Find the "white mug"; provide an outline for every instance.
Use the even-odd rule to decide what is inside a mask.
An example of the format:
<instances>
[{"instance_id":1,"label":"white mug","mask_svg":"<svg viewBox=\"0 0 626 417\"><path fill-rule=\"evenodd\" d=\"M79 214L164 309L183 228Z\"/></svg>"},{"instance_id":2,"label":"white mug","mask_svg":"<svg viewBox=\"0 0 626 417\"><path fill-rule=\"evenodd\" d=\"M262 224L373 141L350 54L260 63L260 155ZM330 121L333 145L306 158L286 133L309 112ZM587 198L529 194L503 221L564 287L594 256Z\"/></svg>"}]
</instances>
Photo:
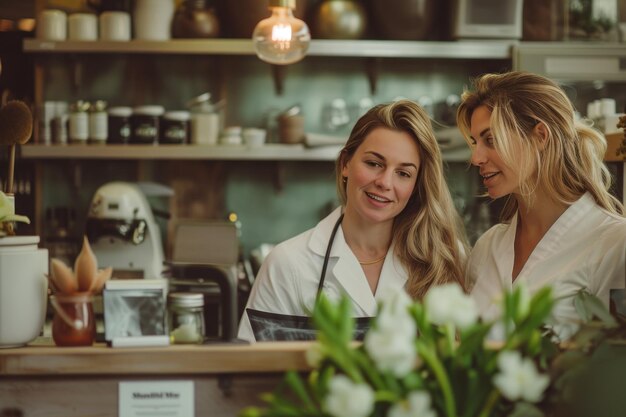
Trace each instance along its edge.
<instances>
[{"instance_id":1,"label":"white mug","mask_svg":"<svg viewBox=\"0 0 626 417\"><path fill-rule=\"evenodd\" d=\"M67 16L64 11L53 9L42 10L38 16L36 31L37 38L42 40L59 41L64 41L67 37Z\"/></svg>"},{"instance_id":2,"label":"white mug","mask_svg":"<svg viewBox=\"0 0 626 417\"><path fill-rule=\"evenodd\" d=\"M97 40L98 36L98 21L95 14L85 13L75 13L70 15L68 19L69 37L70 40L90 41Z\"/></svg>"},{"instance_id":3,"label":"white mug","mask_svg":"<svg viewBox=\"0 0 626 417\"><path fill-rule=\"evenodd\" d=\"M135 5L133 17L134 32L136 39L158 41L169 40L171 37L170 27L174 13L174 0L135 0Z\"/></svg>"},{"instance_id":4,"label":"white mug","mask_svg":"<svg viewBox=\"0 0 626 417\"><path fill-rule=\"evenodd\" d=\"M128 41L131 37L131 27L130 14L122 11L107 11L100 14L99 18L100 36L100 40L115 41Z\"/></svg>"}]
</instances>

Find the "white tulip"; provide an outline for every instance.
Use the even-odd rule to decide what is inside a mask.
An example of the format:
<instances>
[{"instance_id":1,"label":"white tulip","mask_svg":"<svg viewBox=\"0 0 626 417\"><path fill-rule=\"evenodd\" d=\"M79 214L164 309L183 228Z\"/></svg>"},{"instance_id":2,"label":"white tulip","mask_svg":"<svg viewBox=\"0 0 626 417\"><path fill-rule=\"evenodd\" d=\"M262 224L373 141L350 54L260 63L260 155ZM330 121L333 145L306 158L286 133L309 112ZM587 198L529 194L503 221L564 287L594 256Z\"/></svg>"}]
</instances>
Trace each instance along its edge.
<instances>
[{"instance_id":1,"label":"white tulip","mask_svg":"<svg viewBox=\"0 0 626 417\"><path fill-rule=\"evenodd\" d=\"M381 309L388 312L392 315L404 315L408 314L408 310L413 302L412 300L403 288L385 288L378 298L380 301Z\"/></svg>"},{"instance_id":2,"label":"white tulip","mask_svg":"<svg viewBox=\"0 0 626 417\"><path fill-rule=\"evenodd\" d=\"M410 393L406 399L393 405L389 410L388 417L436 417L436 414L431 406L431 396L425 391L416 391L411 393Z\"/></svg>"},{"instance_id":3,"label":"white tulip","mask_svg":"<svg viewBox=\"0 0 626 417\"><path fill-rule=\"evenodd\" d=\"M409 312L412 301L403 289L390 290L382 296L382 300L375 326L367 334L365 338L365 348L379 370L392 372L396 377L403 377L414 369L416 362L417 354L414 340L416 336L417 328L415 322Z\"/></svg>"},{"instance_id":4,"label":"white tulip","mask_svg":"<svg viewBox=\"0 0 626 417\"><path fill-rule=\"evenodd\" d=\"M538 372L533 362L527 358L523 358L519 352L515 351L504 351L499 354L498 359L498 364L500 371L493 379L493 383L501 392L503 396L512 401L522 400L533 403L538 402L542 397L544 391L547 387L549 383L549 377Z\"/></svg>"},{"instance_id":5,"label":"white tulip","mask_svg":"<svg viewBox=\"0 0 626 417\"><path fill-rule=\"evenodd\" d=\"M457 284L445 284L443 285L434 287L429 290L424 299L424 305L431 322L438 325L452 324L461 329L465 329L476 323L478 316L478 310L474 300L463 292L462 288Z\"/></svg>"},{"instance_id":6,"label":"white tulip","mask_svg":"<svg viewBox=\"0 0 626 417\"><path fill-rule=\"evenodd\" d=\"M414 340L415 330L415 325L413 321L413 330L410 332L396 332L388 330L382 330L375 328L370 330L365 337L365 348L377 367L381 371L390 371L395 377L403 377L412 371L415 367L417 359L417 354ZM409 326L398 326L400 328Z\"/></svg>"},{"instance_id":7,"label":"white tulip","mask_svg":"<svg viewBox=\"0 0 626 417\"><path fill-rule=\"evenodd\" d=\"M373 391L369 385L363 384L356 384L344 375L336 375L331 380L329 384L329 393L325 400L325 408L328 413L336 417L344 417L348 416L355 417L364 417L368 416L373 412L375 399Z\"/></svg>"}]
</instances>

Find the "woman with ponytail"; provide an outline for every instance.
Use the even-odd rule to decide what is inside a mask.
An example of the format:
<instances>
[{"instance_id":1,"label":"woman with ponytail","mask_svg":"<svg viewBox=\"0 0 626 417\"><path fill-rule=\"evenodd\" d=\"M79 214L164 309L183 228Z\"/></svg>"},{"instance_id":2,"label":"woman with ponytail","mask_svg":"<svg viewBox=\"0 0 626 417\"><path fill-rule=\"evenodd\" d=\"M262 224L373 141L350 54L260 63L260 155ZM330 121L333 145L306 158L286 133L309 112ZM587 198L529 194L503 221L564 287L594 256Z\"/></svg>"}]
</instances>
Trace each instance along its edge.
<instances>
[{"instance_id":1,"label":"woman with ponytail","mask_svg":"<svg viewBox=\"0 0 626 417\"><path fill-rule=\"evenodd\" d=\"M596 295L608 306L610 289L624 288L626 277L626 220L622 203L610 194L611 177L602 160L607 146L603 135L575 118L573 106L563 90L554 82L544 77L526 72L512 72L503 74L486 74L474 80L473 91L465 91L457 115L458 125L472 149L471 163L477 166L488 195L493 199L506 198L501 218L502 223L491 228L477 242L470 256L468 268L468 283L485 319L496 317L499 294L521 283L533 292L549 284L558 301L553 314L563 336L568 336L578 318L572 299L580 289Z\"/></svg>"}]
</instances>

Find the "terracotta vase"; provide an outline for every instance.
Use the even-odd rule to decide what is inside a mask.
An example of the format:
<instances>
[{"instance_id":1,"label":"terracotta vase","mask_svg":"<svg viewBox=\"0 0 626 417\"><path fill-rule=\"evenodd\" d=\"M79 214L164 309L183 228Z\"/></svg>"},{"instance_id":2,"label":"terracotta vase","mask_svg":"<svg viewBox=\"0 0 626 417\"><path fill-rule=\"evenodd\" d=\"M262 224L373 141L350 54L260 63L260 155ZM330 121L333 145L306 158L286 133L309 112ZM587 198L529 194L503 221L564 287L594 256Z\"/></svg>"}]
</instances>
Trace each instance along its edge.
<instances>
[{"instance_id":1,"label":"terracotta vase","mask_svg":"<svg viewBox=\"0 0 626 417\"><path fill-rule=\"evenodd\" d=\"M436 25L437 13L437 0L393 0L377 1L375 0L370 2L372 23L376 30L379 37L384 39L403 40L423 40L433 38L431 31Z\"/></svg>"}]
</instances>

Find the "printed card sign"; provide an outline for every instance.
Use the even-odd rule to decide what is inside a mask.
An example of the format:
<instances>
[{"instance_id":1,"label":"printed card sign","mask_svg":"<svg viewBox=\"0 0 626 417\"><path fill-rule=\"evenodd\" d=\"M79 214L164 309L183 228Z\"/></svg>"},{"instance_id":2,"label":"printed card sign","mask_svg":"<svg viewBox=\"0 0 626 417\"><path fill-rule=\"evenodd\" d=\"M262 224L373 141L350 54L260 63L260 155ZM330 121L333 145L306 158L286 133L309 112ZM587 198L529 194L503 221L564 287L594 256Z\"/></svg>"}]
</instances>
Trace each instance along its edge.
<instances>
[{"instance_id":1,"label":"printed card sign","mask_svg":"<svg viewBox=\"0 0 626 417\"><path fill-rule=\"evenodd\" d=\"M156 416L169 417L194 417L194 385L193 381L142 381L138 382L119 382L119 417L152 417Z\"/></svg>"}]
</instances>

